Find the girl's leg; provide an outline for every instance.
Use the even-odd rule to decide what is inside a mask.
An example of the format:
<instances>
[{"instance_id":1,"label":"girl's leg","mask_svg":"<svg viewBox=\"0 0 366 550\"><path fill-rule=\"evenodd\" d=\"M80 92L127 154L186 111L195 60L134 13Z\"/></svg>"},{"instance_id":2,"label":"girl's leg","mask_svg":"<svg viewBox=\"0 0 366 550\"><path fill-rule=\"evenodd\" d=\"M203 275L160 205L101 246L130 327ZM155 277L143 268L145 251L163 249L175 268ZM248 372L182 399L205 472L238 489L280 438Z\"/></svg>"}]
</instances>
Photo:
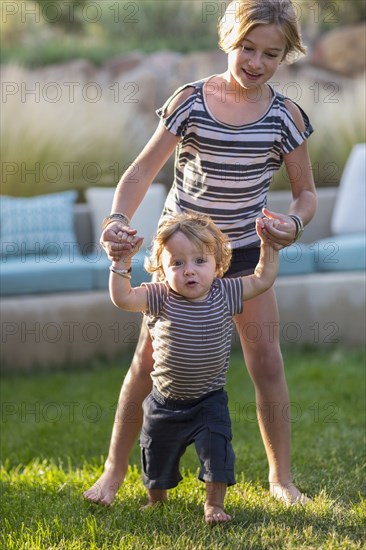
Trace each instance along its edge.
<instances>
[{"instance_id":1,"label":"girl's leg","mask_svg":"<svg viewBox=\"0 0 366 550\"><path fill-rule=\"evenodd\" d=\"M143 322L139 340L130 368L125 378L121 389L113 426L108 456L103 474L92 487L83 494L87 500L105 505L111 504L125 476L127 470L130 451L140 431L142 423L142 402L151 390L152 384L150 376L153 367L152 350L151 340L145 322Z\"/></svg>"},{"instance_id":2,"label":"girl's leg","mask_svg":"<svg viewBox=\"0 0 366 550\"><path fill-rule=\"evenodd\" d=\"M288 417L289 405L289 399L282 358L279 342L279 317L274 289L273 288L251 300L245 302L243 313L237 316L235 320L242 347L247 368L255 386L258 418L259 425L269 464L269 475L270 491L272 495L291 504L297 502L305 503L306 499L295 486L292 481L290 458L290 422Z\"/></svg>"},{"instance_id":3,"label":"girl's leg","mask_svg":"<svg viewBox=\"0 0 366 550\"><path fill-rule=\"evenodd\" d=\"M214 482L206 482L206 499L204 507L204 511L205 521L209 524L224 523L231 520L231 516L227 514L224 510L224 501L227 485L226 483Z\"/></svg>"}]
</instances>

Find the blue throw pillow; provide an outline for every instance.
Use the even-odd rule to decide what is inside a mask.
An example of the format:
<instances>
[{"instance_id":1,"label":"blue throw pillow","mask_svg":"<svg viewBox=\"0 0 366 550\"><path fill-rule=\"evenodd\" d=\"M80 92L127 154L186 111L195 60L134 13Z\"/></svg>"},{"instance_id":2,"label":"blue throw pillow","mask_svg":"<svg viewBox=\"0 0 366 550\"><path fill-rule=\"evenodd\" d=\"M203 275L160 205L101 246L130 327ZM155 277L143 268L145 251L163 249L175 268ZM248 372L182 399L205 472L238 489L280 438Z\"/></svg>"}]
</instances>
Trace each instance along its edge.
<instances>
[{"instance_id":1,"label":"blue throw pillow","mask_svg":"<svg viewBox=\"0 0 366 550\"><path fill-rule=\"evenodd\" d=\"M77 196L76 191L67 191L65 192L55 193L28 198L20 197L1 196L1 215L0 222L1 256L6 257L23 256L29 254L41 254L52 249L68 247L76 248L77 241L74 229L74 218L73 205Z\"/></svg>"}]
</instances>

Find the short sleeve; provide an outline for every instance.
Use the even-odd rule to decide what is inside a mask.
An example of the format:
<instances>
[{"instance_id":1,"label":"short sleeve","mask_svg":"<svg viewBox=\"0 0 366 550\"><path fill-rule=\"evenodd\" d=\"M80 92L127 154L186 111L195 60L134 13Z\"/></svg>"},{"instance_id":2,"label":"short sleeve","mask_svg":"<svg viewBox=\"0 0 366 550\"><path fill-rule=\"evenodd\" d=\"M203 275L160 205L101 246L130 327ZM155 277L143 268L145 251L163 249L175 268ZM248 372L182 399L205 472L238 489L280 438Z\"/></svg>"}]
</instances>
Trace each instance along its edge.
<instances>
[{"instance_id":1,"label":"short sleeve","mask_svg":"<svg viewBox=\"0 0 366 550\"><path fill-rule=\"evenodd\" d=\"M237 314L242 313L243 309L243 284L242 279L238 277L231 278L217 279L220 285L225 296L228 308L231 315L233 316Z\"/></svg>"},{"instance_id":2,"label":"short sleeve","mask_svg":"<svg viewBox=\"0 0 366 550\"><path fill-rule=\"evenodd\" d=\"M184 137L191 111L196 100L197 91L194 84L186 84L175 91L174 93L156 113L167 130L177 136ZM189 87L193 87L193 93L181 103L172 113L167 116L166 111L171 102L180 92Z\"/></svg>"},{"instance_id":3,"label":"short sleeve","mask_svg":"<svg viewBox=\"0 0 366 550\"><path fill-rule=\"evenodd\" d=\"M284 154L289 153L295 149L305 141L314 131L309 119L305 112L301 108L300 106L293 102L298 108L302 116L304 122L305 128L304 132L302 132L298 129L294 120L291 114L287 108L285 104L283 104L282 131L282 150Z\"/></svg>"},{"instance_id":4,"label":"short sleeve","mask_svg":"<svg viewBox=\"0 0 366 550\"><path fill-rule=\"evenodd\" d=\"M144 312L146 315L157 316L160 312L167 297L168 293L167 286L163 283L155 283L145 282L140 285L145 287L147 291L147 304L148 302L147 310Z\"/></svg>"}]
</instances>

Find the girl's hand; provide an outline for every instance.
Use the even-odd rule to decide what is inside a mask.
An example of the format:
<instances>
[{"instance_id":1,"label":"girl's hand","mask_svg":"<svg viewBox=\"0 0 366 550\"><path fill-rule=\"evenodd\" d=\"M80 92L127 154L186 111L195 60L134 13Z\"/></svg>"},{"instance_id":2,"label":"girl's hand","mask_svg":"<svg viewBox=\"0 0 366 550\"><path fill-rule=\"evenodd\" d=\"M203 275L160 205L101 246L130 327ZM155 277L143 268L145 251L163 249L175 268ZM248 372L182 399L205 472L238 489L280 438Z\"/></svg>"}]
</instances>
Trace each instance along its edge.
<instances>
[{"instance_id":1,"label":"girl's hand","mask_svg":"<svg viewBox=\"0 0 366 550\"><path fill-rule=\"evenodd\" d=\"M126 259L137 253L142 244L143 240L144 239L137 236L137 230L133 229L118 222L114 222L109 224L103 232L100 238L100 243L106 252L109 259L117 262L122 259Z\"/></svg>"},{"instance_id":2,"label":"girl's hand","mask_svg":"<svg viewBox=\"0 0 366 550\"><path fill-rule=\"evenodd\" d=\"M263 229L263 234L267 242L276 250L280 250L290 245L294 242L297 228L293 219L287 215L270 211L263 207L262 212L267 217L263 219L264 226ZM270 221L275 223L267 223Z\"/></svg>"}]
</instances>

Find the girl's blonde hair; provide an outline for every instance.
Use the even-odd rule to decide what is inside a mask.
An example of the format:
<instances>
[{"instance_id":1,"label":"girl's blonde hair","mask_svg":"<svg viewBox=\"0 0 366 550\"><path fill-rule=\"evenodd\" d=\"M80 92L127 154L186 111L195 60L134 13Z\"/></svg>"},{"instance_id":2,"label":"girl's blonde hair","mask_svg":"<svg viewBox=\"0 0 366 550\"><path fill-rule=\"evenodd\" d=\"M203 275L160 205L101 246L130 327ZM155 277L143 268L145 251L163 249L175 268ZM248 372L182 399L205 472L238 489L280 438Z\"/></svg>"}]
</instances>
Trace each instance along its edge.
<instances>
[{"instance_id":1,"label":"girl's blonde hair","mask_svg":"<svg viewBox=\"0 0 366 550\"><path fill-rule=\"evenodd\" d=\"M259 25L277 25L283 34L285 41L285 51L283 59L290 63L301 54L306 54L306 48L302 43L300 30L297 18L297 13L291 0L233 0L227 7L225 13L219 21L219 45L222 50L227 53L239 47L246 35Z\"/></svg>"},{"instance_id":2,"label":"girl's blonde hair","mask_svg":"<svg viewBox=\"0 0 366 550\"><path fill-rule=\"evenodd\" d=\"M229 240L213 222L209 217L200 214L192 213L185 213L167 217L160 226L154 239L150 257L145 263L145 269L150 273L156 273L160 281L165 279L161 258L163 250L170 238L177 232L181 232L192 242L206 254L213 254L216 260L217 276L222 277L229 267L232 254L229 244Z\"/></svg>"}]
</instances>

